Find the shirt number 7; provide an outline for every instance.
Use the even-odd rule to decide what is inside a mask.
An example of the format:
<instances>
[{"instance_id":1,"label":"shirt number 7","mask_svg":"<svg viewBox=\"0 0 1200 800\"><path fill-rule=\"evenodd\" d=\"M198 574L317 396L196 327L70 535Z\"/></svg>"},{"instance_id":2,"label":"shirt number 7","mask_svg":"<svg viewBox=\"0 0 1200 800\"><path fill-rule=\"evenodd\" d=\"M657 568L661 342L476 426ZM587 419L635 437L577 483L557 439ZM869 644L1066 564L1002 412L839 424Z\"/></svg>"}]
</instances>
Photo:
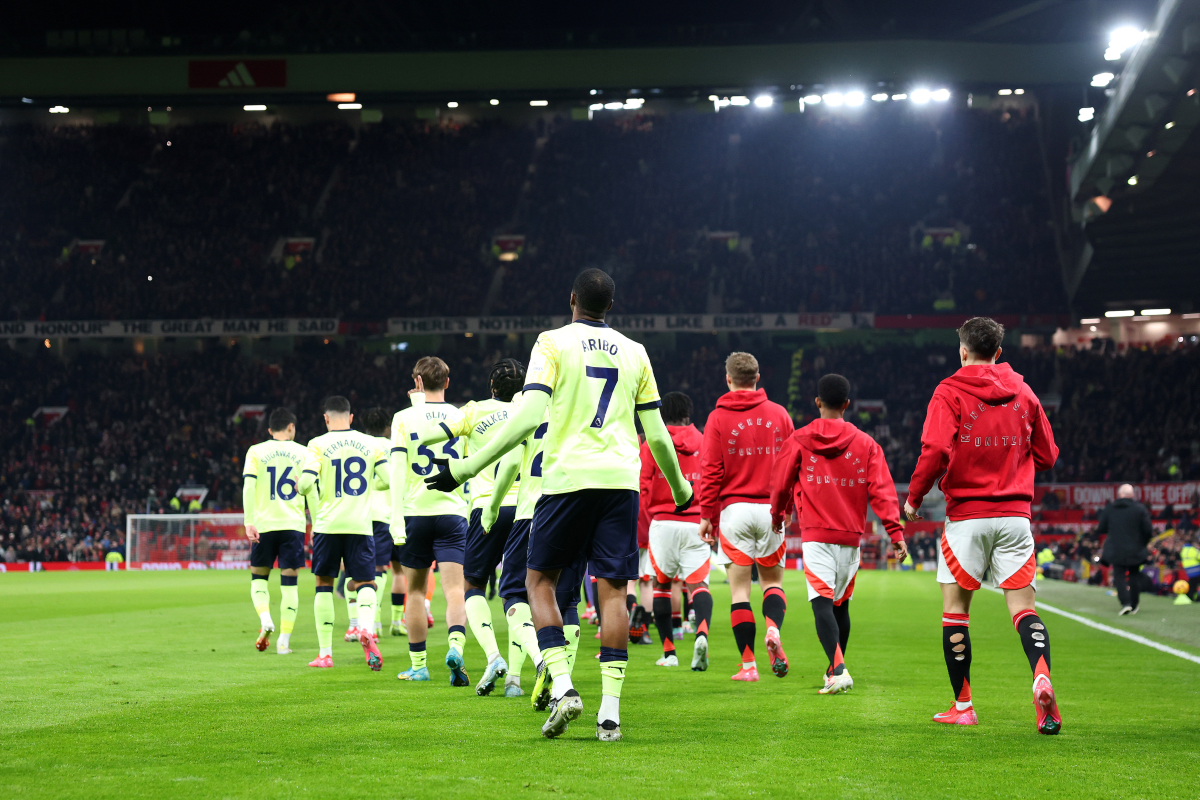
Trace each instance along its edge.
<instances>
[{"instance_id":1,"label":"shirt number 7","mask_svg":"<svg viewBox=\"0 0 1200 800\"><path fill-rule=\"evenodd\" d=\"M590 427L599 428L603 426L609 405L618 381L619 372L617 368L588 367L586 369L586 377L603 379L605 383L601 393L598 405Z\"/></svg>"}]
</instances>

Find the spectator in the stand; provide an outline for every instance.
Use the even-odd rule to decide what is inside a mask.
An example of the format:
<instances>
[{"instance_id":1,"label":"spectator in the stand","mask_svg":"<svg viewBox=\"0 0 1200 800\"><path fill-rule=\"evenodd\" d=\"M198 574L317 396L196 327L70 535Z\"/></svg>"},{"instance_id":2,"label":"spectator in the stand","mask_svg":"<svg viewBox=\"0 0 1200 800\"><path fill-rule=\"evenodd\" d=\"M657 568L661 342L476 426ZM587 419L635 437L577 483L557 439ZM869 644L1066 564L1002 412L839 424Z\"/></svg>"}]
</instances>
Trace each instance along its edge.
<instances>
[{"instance_id":1,"label":"spectator in the stand","mask_svg":"<svg viewBox=\"0 0 1200 800\"><path fill-rule=\"evenodd\" d=\"M1097 534L1107 535L1101 557L1102 563L1112 566L1114 583L1121 604L1120 615L1137 613L1139 606L1139 585L1142 565L1148 561L1150 556L1147 546L1153 535L1150 512L1146 507L1135 499L1133 485L1125 484L1119 487L1117 499L1105 507L1100 515Z\"/></svg>"}]
</instances>

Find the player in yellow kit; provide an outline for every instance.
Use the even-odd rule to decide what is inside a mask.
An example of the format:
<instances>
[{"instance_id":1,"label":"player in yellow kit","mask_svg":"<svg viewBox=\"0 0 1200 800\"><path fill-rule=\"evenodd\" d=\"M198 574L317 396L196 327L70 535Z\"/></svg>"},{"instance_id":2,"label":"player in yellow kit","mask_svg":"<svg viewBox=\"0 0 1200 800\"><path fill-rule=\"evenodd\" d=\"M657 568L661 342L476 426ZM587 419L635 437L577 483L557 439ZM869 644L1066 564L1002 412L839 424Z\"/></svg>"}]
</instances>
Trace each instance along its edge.
<instances>
[{"instance_id":1,"label":"player in yellow kit","mask_svg":"<svg viewBox=\"0 0 1200 800\"><path fill-rule=\"evenodd\" d=\"M464 553L465 607L467 621L486 656L487 666L475 689L478 696L490 695L498 682L507 676L508 664L500 654L494 631L491 610L485 596L485 589L503 558L515 515L518 486L509 485L498 508L498 518L488 531L481 523L484 508L490 503L499 462L484 469L470 481L470 513ZM465 454L479 450L495 435L508 420L514 395L521 390L525 375L525 366L515 359L502 359L493 366L488 377L492 398L479 402L471 401L461 408L462 416L457 422L438 422L441 435L432 429L420 431L421 439L431 443L454 437L462 442Z\"/></svg>"},{"instance_id":2,"label":"player in yellow kit","mask_svg":"<svg viewBox=\"0 0 1200 800\"><path fill-rule=\"evenodd\" d=\"M403 523L406 540L398 555L412 597L424 598L430 569L435 560L439 565L443 593L447 602L446 616L449 648L445 663L450 670L451 686L470 685L463 658L466 619L464 607L463 566L469 504L460 488L448 494L436 494L424 491L420 479L436 471L435 458L457 457L461 443L456 437L446 440L440 425L460 426L464 412L445 401L444 395L449 382L449 368L440 358L426 356L415 364L412 376L424 393L425 404L404 409L395 415L392 422L391 475L392 523L393 532ZM403 617L408 632L411 667L397 676L400 680L429 681L426 646L429 619L417 609Z\"/></svg>"},{"instance_id":3,"label":"player in yellow kit","mask_svg":"<svg viewBox=\"0 0 1200 800\"><path fill-rule=\"evenodd\" d=\"M244 524L247 537L251 542L251 597L262 626L255 647L264 652L269 645L270 634L276 630L269 610L270 600L268 582L270 572L277 559L281 575L280 634L277 643L277 654L291 654L289 642L298 610L297 573L304 565L305 499L299 488L306 472L308 484L317 476L316 459L301 445L295 442L296 418L287 408L277 408L270 415L268 427L271 440L250 446L245 459L243 491Z\"/></svg>"},{"instance_id":4,"label":"player in yellow kit","mask_svg":"<svg viewBox=\"0 0 1200 800\"><path fill-rule=\"evenodd\" d=\"M554 708L541 730L547 738L557 737L582 713L583 703L571 680L563 622L555 599L559 576L586 561L598 583L603 618L601 655L602 695L595 734L603 741L620 740L619 698L627 664L628 613L625 603L626 584L639 576L637 533L640 445L633 418L637 413L652 452L681 510L691 504L692 492L679 467L671 439L659 412L660 398L645 348L608 327L603 318L612 306L615 286L610 276L598 269L587 269L577 277L571 294L572 324L540 334L531 355L522 402L510 420L483 449L425 479L430 488L451 491L535 432L549 409L548 431L543 439L542 496L535 508L527 559L527 587L542 656L553 680L551 704Z\"/></svg>"},{"instance_id":5,"label":"player in yellow kit","mask_svg":"<svg viewBox=\"0 0 1200 800\"><path fill-rule=\"evenodd\" d=\"M377 605L375 575L372 499L377 492L388 490L389 485L388 450L374 437L350 428L353 418L348 399L334 395L323 402L324 418L328 432L311 440L307 448L317 461L318 478L310 492L316 498L313 528L312 570L317 579L314 608L320 651L310 667L332 668L332 640L334 619L333 584L343 563L348 574L347 589L358 592L359 640L369 667L374 671L381 670L382 660L374 633L374 618Z\"/></svg>"}]
</instances>

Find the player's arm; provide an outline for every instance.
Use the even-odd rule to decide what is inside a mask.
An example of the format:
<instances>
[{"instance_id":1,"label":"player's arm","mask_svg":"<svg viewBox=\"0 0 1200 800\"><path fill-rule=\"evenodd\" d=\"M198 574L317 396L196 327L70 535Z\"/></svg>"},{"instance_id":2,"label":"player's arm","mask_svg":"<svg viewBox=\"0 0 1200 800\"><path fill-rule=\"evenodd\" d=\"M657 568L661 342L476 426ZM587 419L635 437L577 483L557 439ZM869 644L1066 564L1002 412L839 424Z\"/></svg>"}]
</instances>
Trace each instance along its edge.
<instances>
[{"instance_id":1,"label":"player's arm","mask_svg":"<svg viewBox=\"0 0 1200 800\"><path fill-rule=\"evenodd\" d=\"M868 459L867 472L869 505L880 519L889 536L898 562L903 562L907 555L907 548L903 535L903 528L899 521L900 508L893 480L882 449L876 444Z\"/></svg>"},{"instance_id":2,"label":"player's arm","mask_svg":"<svg viewBox=\"0 0 1200 800\"><path fill-rule=\"evenodd\" d=\"M725 472L720 432L717 425L712 423L711 419L705 427L701 449L701 483L699 495L701 510L700 535L709 544L715 544L714 521L719 519L719 493L723 483Z\"/></svg>"},{"instance_id":3,"label":"player's arm","mask_svg":"<svg viewBox=\"0 0 1200 800\"><path fill-rule=\"evenodd\" d=\"M386 491L390 488L391 474L390 453L380 448L375 455L375 463L373 471L373 489L379 491Z\"/></svg>"},{"instance_id":4,"label":"player's arm","mask_svg":"<svg viewBox=\"0 0 1200 800\"><path fill-rule=\"evenodd\" d=\"M524 450L528 440L509 451L499 462L493 487L493 492L482 512L481 524L485 532L489 532L498 518L500 508L504 499L518 476L524 456Z\"/></svg>"},{"instance_id":5,"label":"player's arm","mask_svg":"<svg viewBox=\"0 0 1200 800\"><path fill-rule=\"evenodd\" d=\"M259 538L258 532L254 523L255 505L257 490L257 475L258 469L257 460L248 452L244 469L242 497L244 520L244 526L247 537L251 542L257 542Z\"/></svg>"},{"instance_id":6,"label":"player's arm","mask_svg":"<svg viewBox=\"0 0 1200 800\"><path fill-rule=\"evenodd\" d=\"M801 465L802 452L799 443L793 436L786 440L773 465L771 485L771 506L772 528L777 531L782 531L787 513L792 504L793 496Z\"/></svg>"},{"instance_id":7,"label":"player's arm","mask_svg":"<svg viewBox=\"0 0 1200 800\"><path fill-rule=\"evenodd\" d=\"M453 491L458 485L476 475L483 469L501 458L523 441L532 435L545 416L550 397L548 393L541 391L529 391L522 399L521 404L485 447L464 459L449 461L446 469L424 478L428 488L446 492ZM448 463L441 459L435 459L435 463Z\"/></svg>"},{"instance_id":8,"label":"player's arm","mask_svg":"<svg viewBox=\"0 0 1200 800\"><path fill-rule=\"evenodd\" d=\"M417 441L424 445L436 444L455 438L467 435L474 426L475 414L478 406L473 401L462 408L464 414L462 418L456 421L445 422L441 421L423 420L415 424L411 431L417 435Z\"/></svg>"},{"instance_id":9,"label":"player's arm","mask_svg":"<svg viewBox=\"0 0 1200 800\"><path fill-rule=\"evenodd\" d=\"M409 469L406 445L407 440L405 427L398 413L393 421L392 432L392 445L389 456L391 513L390 529L393 543L402 546L406 541L406 531L405 524Z\"/></svg>"},{"instance_id":10,"label":"player's arm","mask_svg":"<svg viewBox=\"0 0 1200 800\"><path fill-rule=\"evenodd\" d=\"M306 458L302 467L300 479L297 485L298 491L303 495L307 497L312 493L318 482L320 469L320 464L318 456L312 450L308 450Z\"/></svg>"},{"instance_id":11,"label":"player's arm","mask_svg":"<svg viewBox=\"0 0 1200 800\"><path fill-rule=\"evenodd\" d=\"M939 390L935 390L928 407L921 437L922 449L910 482L909 494L904 507L904 514L910 522L922 518L917 512L925 496L932 488L936 479L946 470L958 428L957 418L947 399Z\"/></svg>"},{"instance_id":12,"label":"player's arm","mask_svg":"<svg viewBox=\"0 0 1200 800\"><path fill-rule=\"evenodd\" d=\"M664 475L671 489L677 513L686 509L693 501L693 490L689 481L685 478L679 465L675 448L658 407L638 410L638 416L646 436L646 442L655 462Z\"/></svg>"}]
</instances>

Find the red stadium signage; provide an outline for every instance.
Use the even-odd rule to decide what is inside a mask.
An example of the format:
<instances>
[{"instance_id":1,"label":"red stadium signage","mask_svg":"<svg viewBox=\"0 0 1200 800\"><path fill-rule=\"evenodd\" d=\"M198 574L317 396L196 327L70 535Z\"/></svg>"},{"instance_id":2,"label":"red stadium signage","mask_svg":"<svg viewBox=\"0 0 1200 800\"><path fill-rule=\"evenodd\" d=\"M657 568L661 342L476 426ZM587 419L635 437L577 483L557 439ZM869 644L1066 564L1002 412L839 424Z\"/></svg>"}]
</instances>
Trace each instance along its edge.
<instances>
[{"instance_id":1,"label":"red stadium signage","mask_svg":"<svg viewBox=\"0 0 1200 800\"><path fill-rule=\"evenodd\" d=\"M1039 485L1035 487L1034 504L1044 506L1046 494L1054 494L1057 499L1057 505L1062 508L1081 508L1089 512L1097 511L1116 498L1120 483L1080 483ZM1167 505L1178 507L1190 507L1200 501L1200 482L1196 481L1180 482L1132 483L1136 499L1153 510L1161 510Z\"/></svg>"},{"instance_id":2,"label":"red stadium signage","mask_svg":"<svg viewBox=\"0 0 1200 800\"><path fill-rule=\"evenodd\" d=\"M249 59L227 60L189 60L188 86L192 89L232 89L287 88L287 59Z\"/></svg>"}]
</instances>

